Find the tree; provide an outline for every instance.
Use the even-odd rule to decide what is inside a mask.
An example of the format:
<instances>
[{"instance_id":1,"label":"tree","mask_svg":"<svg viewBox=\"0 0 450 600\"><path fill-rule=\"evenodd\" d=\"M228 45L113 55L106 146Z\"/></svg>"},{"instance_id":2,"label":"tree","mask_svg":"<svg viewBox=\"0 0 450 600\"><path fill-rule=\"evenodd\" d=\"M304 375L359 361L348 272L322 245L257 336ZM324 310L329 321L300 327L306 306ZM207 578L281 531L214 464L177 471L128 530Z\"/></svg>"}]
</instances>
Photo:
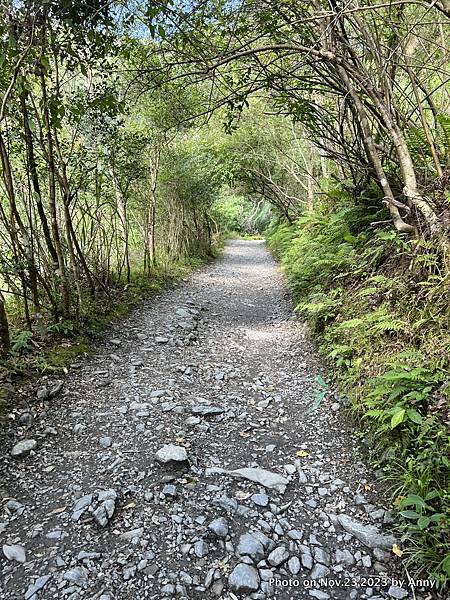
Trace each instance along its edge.
<instances>
[{"instance_id":1,"label":"tree","mask_svg":"<svg viewBox=\"0 0 450 600\"><path fill-rule=\"evenodd\" d=\"M166 59L164 66L169 78L178 79L180 65L184 67L183 77L197 85L209 80L216 107L225 104L238 113L255 92L264 89L272 96L281 114L287 114L301 122L309 138L321 151L355 179L372 178L377 182L398 231L413 232L416 224L423 223L431 234L441 234L447 220L441 216L448 209L424 193L424 178L409 141L411 132L415 131L424 141L432 160L427 161L427 170L439 178L443 172L442 159L446 151L442 145L443 133L436 118L446 108L447 96L442 90L446 72L441 63L446 60L445 31L443 40L440 27L425 18L432 11L442 11L443 7L431 8L426 4L404 2L400 6L347 4L344 8L321 1L294 3L282 1L249 3L244 0L237 9L226 3L207 3L187 13L168 8L172 25L167 31L163 49ZM432 69L424 69L423 61L432 61ZM428 46L416 42L425 39Z\"/></svg>"}]
</instances>

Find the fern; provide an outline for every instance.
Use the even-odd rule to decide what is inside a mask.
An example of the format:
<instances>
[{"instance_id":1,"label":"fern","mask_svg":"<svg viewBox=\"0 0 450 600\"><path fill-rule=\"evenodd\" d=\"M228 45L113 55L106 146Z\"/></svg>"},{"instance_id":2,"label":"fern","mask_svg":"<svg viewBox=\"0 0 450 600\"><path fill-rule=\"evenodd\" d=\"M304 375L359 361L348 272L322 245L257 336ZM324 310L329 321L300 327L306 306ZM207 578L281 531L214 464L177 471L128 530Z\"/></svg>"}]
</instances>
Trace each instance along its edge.
<instances>
[{"instance_id":1,"label":"fern","mask_svg":"<svg viewBox=\"0 0 450 600\"><path fill-rule=\"evenodd\" d=\"M437 114L437 121L440 127L441 133L440 140L440 149L444 155L448 159L450 156L450 116L445 114Z\"/></svg>"},{"instance_id":2,"label":"fern","mask_svg":"<svg viewBox=\"0 0 450 600\"><path fill-rule=\"evenodd\" d=\"M307 215L283 234L290 241L283 246L282 263L298 304L297 309L310 323L315 333L320 333L320 348L335 366L335 374L342 390L350 399L355 417L361 420L361 429L372 444L379 464L396 484L400 496L426 498L430 492L436 492L429 510L416 520L406 519L405 532L421 550L430 549L436 556L427 564L437 577L442 577L440 564L450 549L448 530L439 519L436 523L430 519L442 513L450 523L450 460L450 440L445 422L448 418L450 355L450 309L448 303L450 280L446 259L434 240L410 241L390 230L374 232L370 229L369 212L355 205L346 208L343 204L351 202L342 190L332 194L335 210L333 214ZM440 137L446 135L446 148L450 148L450 117L441 120ZM419 149L424 140L418 132L415 141Z\"/></svg>"},{"instance_id":3,"label":"fern","mask_svg":"<svg viewBox=\"0 0 450 600\"><path fill-rule=\"evenodd\" d=\"M336 326L337 329L342 330L349 330L354 329L361 326L361 325L365 324L366 320L365 318L353 318L355 319L350 319L343 322Z\"/></svg>"},{"instance_id":4,"label":"fern","mask_svg":"<svg viewBox=\"0 0 450 600\"><path fill-rule=\"evenodd\" d=\"M383 315L380 319L371 326L371 331L378 333L387 332L397 332L405 330L405 323L398 319L396 319L391 315Z\"/></svg>"},{"instance_id":5,"label":"fern","mask_svg":"<svg viewBox=\"0 0 450 600\"><path fill-rule=\"evenodd\" d=\"M423 128L419 127L410 127L406 134L407 144L410 150L413 155L431 157L431 151Z\"/></svg>"},{"instance_id":6,"label":"fern","mask_svg":"<svg viewBox=\"0 0 450 600\"><path fill-rule=\"evenodd\" d=\"M364 288L358 292L358 294L360 297L364 297L371 296L379 292L378 288L376 287L366 287L368 288Z\"/></svg>"},{"instance_id":7,"label":"fern","mask_svg":"<svg viewBox=\"0 0 450 600\"><path fill-rule=\"evenodd\" d=\"M32 338L33 336L33 332L29 330L23 330L18 333L12 340L11 350L12 354L18 354L24 351L28 351L33 349L33 342Z\"/></svg>"}]
</instances>

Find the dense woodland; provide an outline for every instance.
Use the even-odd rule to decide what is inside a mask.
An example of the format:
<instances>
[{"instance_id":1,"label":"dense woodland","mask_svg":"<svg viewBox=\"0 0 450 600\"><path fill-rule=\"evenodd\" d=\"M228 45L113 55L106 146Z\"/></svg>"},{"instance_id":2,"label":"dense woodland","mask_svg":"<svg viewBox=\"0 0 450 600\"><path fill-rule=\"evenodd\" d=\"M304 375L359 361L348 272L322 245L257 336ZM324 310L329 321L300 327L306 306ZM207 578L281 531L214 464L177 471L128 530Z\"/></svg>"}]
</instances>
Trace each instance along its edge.
<instances>
[{"instance_id":1,"label":"dense woodland","mask_svg":"<svg viewBox=\"0 0 450 600\"><path fill-rule=\"evenodd\" d=\"M447 0L401 0L337 3L332 0L233 2L217 0L196 3L89 0L0 1L0 348L6 376L29 369L27 361L60 336L70 340L92 326L92 315L109 312L137 288L147 288L213 255L223 233L264 234L284 266L300 311L308 320L353 407L355 421L389 487L407 545L406 557L417 571L436 577L442 586L450 575L449 376L450 72L449 49L450 6Z\"/></svg>"}]
</instances>

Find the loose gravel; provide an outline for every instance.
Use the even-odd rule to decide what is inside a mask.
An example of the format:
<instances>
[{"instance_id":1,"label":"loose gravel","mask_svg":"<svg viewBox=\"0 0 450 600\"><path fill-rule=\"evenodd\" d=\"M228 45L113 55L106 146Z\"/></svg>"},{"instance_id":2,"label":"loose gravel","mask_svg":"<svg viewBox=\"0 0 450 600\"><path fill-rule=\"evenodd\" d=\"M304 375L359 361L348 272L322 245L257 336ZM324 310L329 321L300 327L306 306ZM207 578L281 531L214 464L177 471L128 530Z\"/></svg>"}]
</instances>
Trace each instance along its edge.
<instances>
[{"instance_id":1,"label":"loose gravel","mask_svg":"<svg viewBox=\"0 0 450 600\"><path fill-rule=\"evenodd\" d=\"M376 480L343 412L344 403L332 388L323 386L327 376L304 326L293 313L291 301L276 265L261 241L232 241L219 259L136 311L132 317L111 328L89 357L74 365L63 382L47 378L16 413L14 423L2 432L0 534L3 551L0 555L0 598L7 600L128 600L272 598L329 599L401 598L410 596L399 560L391 551L396 538L388 528L392 520Z\"/></svg>"}]
</instances>

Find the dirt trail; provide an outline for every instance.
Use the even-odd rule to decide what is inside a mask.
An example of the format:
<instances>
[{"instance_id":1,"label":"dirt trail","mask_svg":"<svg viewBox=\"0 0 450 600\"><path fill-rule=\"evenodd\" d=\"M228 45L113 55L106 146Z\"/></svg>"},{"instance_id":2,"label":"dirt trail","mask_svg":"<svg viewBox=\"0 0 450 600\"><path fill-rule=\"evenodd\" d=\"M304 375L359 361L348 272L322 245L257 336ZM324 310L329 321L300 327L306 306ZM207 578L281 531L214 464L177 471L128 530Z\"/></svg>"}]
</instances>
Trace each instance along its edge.
<instances>
[{"instance_id":1,"label":"dirt trail","mask_svg":"<svg viewBox=\"0 0 450 600\"><path fill-rule=\"evenodd\" d=\"M0 599L125 600L179 598L337 598L406 598L406 592L388 581L399 573L388 547L393 546L383 523L390 521L373 476L360 457L357 442L345 424L341 401L329 391L314 411L321 385L318 374L327 379L306 332L296 317L276 265L261 241L230 241L221 258L137 311L132 317L109 331L92 355L70 371L60 392L51 381L42 386L18 425L2 434L0 538L10 559L0 554ZM37 441L36 448L16 459L10 455L13 445L24 439ZM155 453L169 445L155 460Z\"/></svg>"}]
</instances>

